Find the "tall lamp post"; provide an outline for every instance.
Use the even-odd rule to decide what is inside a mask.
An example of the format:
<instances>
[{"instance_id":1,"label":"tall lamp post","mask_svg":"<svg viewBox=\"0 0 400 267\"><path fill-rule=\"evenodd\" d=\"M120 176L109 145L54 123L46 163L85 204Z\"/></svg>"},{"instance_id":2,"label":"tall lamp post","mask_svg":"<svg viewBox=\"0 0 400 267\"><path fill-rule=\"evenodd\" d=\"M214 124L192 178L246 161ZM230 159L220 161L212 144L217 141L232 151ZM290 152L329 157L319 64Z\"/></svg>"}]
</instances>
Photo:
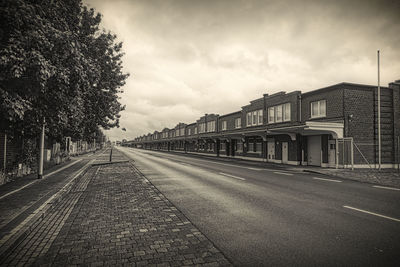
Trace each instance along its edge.
<instances>
[{"instance_id":1,"label":"tall lamp post","mask_svg":"<svg viewBox=\"0 0 400 267\"><path fill-rule=\"evenodd\" d=\"M378 84L377 92L378 104L378 158L379 170L381 170L381 123L380 101L381 96L380 91L380 50L377 51L377 52L378 74L377 72Z\"/></svg>"}]
</instances>

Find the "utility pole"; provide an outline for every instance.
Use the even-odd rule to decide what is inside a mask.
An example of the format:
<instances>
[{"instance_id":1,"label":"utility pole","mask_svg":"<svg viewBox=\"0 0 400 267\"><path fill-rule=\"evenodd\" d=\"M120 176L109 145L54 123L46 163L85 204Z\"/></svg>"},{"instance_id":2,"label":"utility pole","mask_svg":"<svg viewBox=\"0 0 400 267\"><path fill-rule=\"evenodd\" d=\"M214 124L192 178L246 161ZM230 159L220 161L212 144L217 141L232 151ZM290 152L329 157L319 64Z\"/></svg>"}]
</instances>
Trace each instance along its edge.
<instances>
[{"instance_id":1,"label":"utility pole","mask_svg":"<svg viewBox=\"0 0 400 267\"><path fill-rule=\"evenodd\" d=\"M7 159L6 161L7 154L7 134L8 133L4 132L4 154L3 163L3 167L4 177L6 174Z\"/></svg>"},{"instance_id":2,"label":"utility pole","mask_svg":"<svg viewBox=\"0 0 400 267\"><path fill-rule=\"evenodd\" d=\"M378 72L378 87L377 92L378 96L378 158L379 170L381 170L381 124L380 99L381 98L380 93L380 52L378 49L377 54Z\"/></svg>"},{"instance_id":3,"label":"utility pole","mask_svg":"<svg viewBox=\"0 0 400 267\"><path fill-rule=\"evenodd\" d=\"M40 144L39 161L39 166L38 175L38 179L42 179L43 175L43 170L44 152L44 145L45 127L45 118L43 118L43 122L41 134L40 140Z\"/></svg>"}]
</instances>

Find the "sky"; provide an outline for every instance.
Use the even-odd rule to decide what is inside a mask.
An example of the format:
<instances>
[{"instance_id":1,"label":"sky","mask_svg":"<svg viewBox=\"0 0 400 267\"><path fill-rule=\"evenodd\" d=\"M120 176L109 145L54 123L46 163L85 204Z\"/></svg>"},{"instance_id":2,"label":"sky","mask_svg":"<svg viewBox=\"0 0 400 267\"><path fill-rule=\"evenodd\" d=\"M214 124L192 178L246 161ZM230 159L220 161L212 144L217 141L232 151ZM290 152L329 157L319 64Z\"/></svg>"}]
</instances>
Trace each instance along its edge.
<instances>
[{"instance_id":1,"label":"sky","mask_svg":"<svg viewBox=\"0 0 400 267\"><path fill-rule=\"evenodd\" d=\"M295 1L281 0L277 1L227 0L124 0L84 0L85 4L102 14L102 27L116 34L123 43L123 59L124 71L130 73L119 99L127 107L121 114L120 127L104 132L112 140L132 139L147 133L175 127L179 122L192 123L205 114L225 114L240 110L252 100L280 91L290 92L297 90L305 92L343 82L377 85L377 50L380 50L381 86L400 79L400 1L322 1Z\"/></svg>"}]
</instances>

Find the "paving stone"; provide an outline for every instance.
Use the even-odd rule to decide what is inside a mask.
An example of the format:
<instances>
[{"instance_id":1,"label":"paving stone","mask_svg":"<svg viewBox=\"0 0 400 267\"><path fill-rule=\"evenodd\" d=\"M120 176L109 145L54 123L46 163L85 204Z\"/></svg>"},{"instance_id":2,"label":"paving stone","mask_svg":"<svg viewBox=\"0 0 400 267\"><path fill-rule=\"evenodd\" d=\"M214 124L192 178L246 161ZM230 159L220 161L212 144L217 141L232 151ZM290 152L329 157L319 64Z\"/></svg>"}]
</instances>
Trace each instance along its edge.
<instances>
[{"instance_id":1,"label":"paving stone","mask_svg":"<svg viewBox=\"0 0 400 267\"><path fill-rule=\"evenodd\" d=\"M212 266L227 266L231 265L219 250L177 209L130 163L119 163L94 167L81 178L75 189L71 190L56 206L37 227L37 235L35 239L27 240L25 245L35 246L41 250L30 250L21 258L15 258L14 263L21 263L31 260L30 264L45 266L85 265L90 266L112 266L116 265L137 266L174 266L208 264ZM114 151L113 156L117 161L126 159L119 151ZM71 200L75 201L72 206Z\"/></svg>"}]
</instances>

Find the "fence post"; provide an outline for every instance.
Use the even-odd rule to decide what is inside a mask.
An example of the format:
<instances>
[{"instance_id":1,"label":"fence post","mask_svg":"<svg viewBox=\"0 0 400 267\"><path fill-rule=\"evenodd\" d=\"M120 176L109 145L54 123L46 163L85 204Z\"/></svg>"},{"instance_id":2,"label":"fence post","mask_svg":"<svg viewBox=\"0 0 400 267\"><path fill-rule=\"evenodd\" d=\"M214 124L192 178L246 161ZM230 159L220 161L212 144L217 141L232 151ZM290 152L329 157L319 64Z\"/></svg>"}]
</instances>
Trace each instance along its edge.
<instances>
[{"instance_id":1,"label":"fence post","mask_svg":"<svg viewBox=\"0 0 400 267\"><path fill-rule=\"evenodd\" d=\"M43 119L42 132L41 130L40 144L39 161L38 179L42 179L43 175L43 170L44 152L44 145L45 127L45 119Z\"/></svg>"},{"instance_id":2,"label":"fence post","mask_svg":"<svg viewBox=\"0 0 400 267\"><path fill-rule=\"evenodd\" d=\"M111 146L110 155L109 161L112 162L112 148Z\"/></svg>"},{"instance_id":3,"label":"fence post","mask_svg":"<svg viewBox=\"0 0 400 267\"><path fill-rule=\"evenodd\" d=\"M335 150L336 156L335 154L336 164L336 169L338 169L339 163L339 152L338 139L335 139Z\"/></svg>"},{"instance_id":4,"label":"fence post","mask_svg":"<svg viewBox=\"0 0 400 267\"><path fill-rule=\"evenodd\" d=\"M397 138L397 171L400 172L400 135L398 135Z\"/></svg>"},{"instance_id":5,"label":"fence post","mask_svg":"<svg viewBox=\"0 0 400 267\"><path fill-rule=\"evenodd\" d=\"M351 144L350 142L351 146L351 153L350 151L351 155L351 158L352 170L354 170L354 158L353 143L353 137L351 137Z\"/></svg>"},{"instance_id":6,"label":"fence post","mask_svg":"<svg viewBox=\"0 0 400 267\"><path fill-rule=\"evenodd\" d=\"M6 153L7 147L7 135L5 131L4 134L4 152L3 167L4 169L3 170L5 176L6 172L6 163L7 161L6 162L7 151Z\"/></svg>"}]
</instances>

